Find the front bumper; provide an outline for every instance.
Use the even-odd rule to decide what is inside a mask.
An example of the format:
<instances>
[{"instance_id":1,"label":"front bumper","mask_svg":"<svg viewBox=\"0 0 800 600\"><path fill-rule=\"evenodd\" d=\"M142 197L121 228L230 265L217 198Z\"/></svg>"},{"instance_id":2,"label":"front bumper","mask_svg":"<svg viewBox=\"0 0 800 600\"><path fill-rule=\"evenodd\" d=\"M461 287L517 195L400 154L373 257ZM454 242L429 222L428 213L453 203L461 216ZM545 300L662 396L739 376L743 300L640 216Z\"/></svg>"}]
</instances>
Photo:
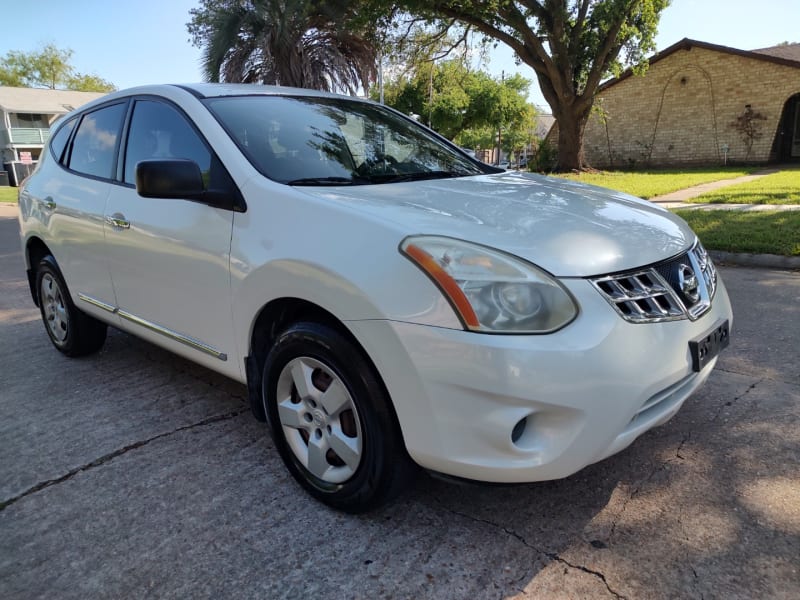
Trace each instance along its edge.
<instances>
[{"instance_id":1,"label":"front bumper","mask_svg":"<svg viewBox=\"0 0 800 600\"><path fill-rule=\"evenodd\" d=\"M688 341L707 331L720 319L732 320L730 301L721 279L711 309L697 321L684 320L660 323L632 324L622 319L586 280L572 279L563 282L578 301L582 311L574 322L556 333L537 336L492 335L390 321L352 321L347 324L371 356L391 395L410 456L422 467L457 477L490 482L528 482L562 478L625 448L644 432L671 419L687 398L708 378L716 358L699 373L693 373Z\"/></svg>"}]
</instances>

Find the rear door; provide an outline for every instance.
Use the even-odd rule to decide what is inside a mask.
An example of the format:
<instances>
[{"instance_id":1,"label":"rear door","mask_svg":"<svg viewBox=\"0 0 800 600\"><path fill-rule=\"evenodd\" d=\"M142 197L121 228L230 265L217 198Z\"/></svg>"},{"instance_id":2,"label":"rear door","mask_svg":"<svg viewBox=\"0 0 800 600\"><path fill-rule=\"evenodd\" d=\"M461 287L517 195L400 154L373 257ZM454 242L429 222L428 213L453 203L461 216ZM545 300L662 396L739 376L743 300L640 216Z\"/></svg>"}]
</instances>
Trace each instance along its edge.
<instances>
[{"instance_id":1,"label":"rear door","mask_svg":"<svg viewBox=\"0 0 800 600\"><path fill-rule=\"evenodd\" d=\"M53 156L47 157L42 168L54 170L53 175L34 177L29 190L35 199L33 208L47 231L45 237L64 276L75 304L88 313L97 315L113 322L112 313L116 303L104 251L104 214L118 155L120 135L128 101L122 101L95 109L64 124L56 133L51 143Z\"/></svg>"},{"instance_id":2,"label":"rear door","mask_svg":"<svg viewBox=\"0 0 800 600\"><path fill-rule=\"evenodd\" d=\"M135 167L140 160L162 158L185 158L198 162L207 187L228 175L204 139L181 110L165 100L149 97L134 99L122 160L121 185L113 186L106 207L106 253L119 309L120 326L195 361L234 377L241 376L234 352L230 291L229 262L233 212L191 200L143 198L135 190Z\"/></svg>"}]
</instances>

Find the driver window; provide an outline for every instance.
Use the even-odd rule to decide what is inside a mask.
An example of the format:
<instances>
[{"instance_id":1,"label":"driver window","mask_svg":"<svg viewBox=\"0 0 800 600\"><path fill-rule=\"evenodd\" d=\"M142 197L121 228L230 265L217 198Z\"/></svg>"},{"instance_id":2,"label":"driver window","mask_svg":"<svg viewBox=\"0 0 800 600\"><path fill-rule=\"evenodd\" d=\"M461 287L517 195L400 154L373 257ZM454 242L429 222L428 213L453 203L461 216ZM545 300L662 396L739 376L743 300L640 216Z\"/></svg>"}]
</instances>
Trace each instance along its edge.
<instances>
[{"instance_id":1,"label":"driver window","mask_svg":"<svg viewBox=\"0 0 800 600\"><path fill-rule=\"evenodd\" d=\"M172 107L162 102L139 100L135 105L130 127L125 158L124 182L135 185L135 167L140 160L164 158L180 158L193 160L199 165L206 187L208 187L212 160L211 153L194 129L190 126L185 117Z\"/></svg>"}]
</instances>

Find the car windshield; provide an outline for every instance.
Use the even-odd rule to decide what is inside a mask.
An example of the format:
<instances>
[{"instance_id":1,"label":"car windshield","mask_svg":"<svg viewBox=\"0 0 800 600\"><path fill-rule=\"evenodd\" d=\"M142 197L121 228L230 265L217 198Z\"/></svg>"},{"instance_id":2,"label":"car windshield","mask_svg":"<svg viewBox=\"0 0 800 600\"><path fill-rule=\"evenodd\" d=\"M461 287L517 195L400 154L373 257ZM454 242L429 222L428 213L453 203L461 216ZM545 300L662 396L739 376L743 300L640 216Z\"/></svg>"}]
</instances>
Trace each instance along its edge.
<instances>
[{"instance_id":1,"label":"car windshield","mask_svg":"<svg viewBox=\"0 0 800 600\"><path fill-rule=\"evenodd\" d=\"M227 130L242 151L256 168L270 179L292 185L355 185L467 176L489 172L418 125L392 111L377 105L360 101L335 98L278 96L230 96L207 99L205 104Z\"/></svg>"}]
</instances>

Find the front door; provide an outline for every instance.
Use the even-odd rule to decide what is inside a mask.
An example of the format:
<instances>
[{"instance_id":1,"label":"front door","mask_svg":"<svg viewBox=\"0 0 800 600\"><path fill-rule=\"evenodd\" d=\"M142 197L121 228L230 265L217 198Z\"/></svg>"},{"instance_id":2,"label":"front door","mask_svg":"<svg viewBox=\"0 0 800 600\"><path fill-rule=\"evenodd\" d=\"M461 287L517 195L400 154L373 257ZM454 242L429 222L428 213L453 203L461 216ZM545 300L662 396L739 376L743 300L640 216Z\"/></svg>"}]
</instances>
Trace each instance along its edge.
<instances>
[{"instance_id":1,"label":"front door","mask_svg":"<svg viewBox=\"0 0 800 600\"><path fill-rule=\"evenodd\" d=\"M144 198L138 195L135 188L135 166L140 160L155 158L187 158L197 162L207 181L215 158L206 144L184 115L171 104L153 99L138 99L133 108L124 161L123 185L112 186L106 208L106 255L117 300L120 326L173 351L232 377L240 376L235 350L230 300L229 255L234 212L188 200Z\"/></svg>"},{"instance_id":2,"label":"front door","mask_svg":"<svg viewBox=\"0 0 800 600\"><path fill-rule=\"evenodd\" d=\"M793 132L793 136L791 150L791 157L800 157L800 99L798 99L795 104L795 108Z\"/></svg>"}]
</instances>

